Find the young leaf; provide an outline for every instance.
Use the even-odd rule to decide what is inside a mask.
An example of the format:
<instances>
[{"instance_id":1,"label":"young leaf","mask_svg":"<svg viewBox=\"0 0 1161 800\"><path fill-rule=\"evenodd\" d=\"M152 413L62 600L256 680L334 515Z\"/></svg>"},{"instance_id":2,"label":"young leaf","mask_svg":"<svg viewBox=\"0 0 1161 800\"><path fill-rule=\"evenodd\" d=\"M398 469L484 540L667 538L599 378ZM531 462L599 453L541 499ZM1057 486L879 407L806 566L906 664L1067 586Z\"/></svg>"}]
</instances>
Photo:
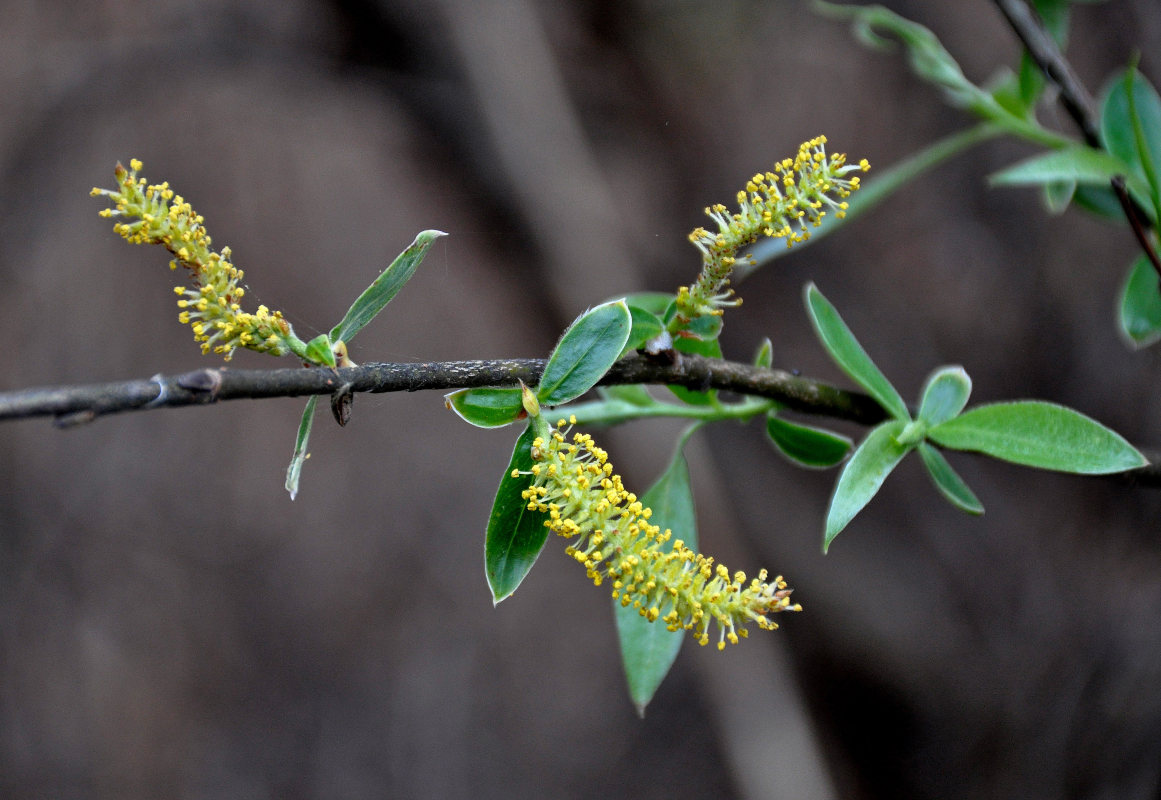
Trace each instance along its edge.
<instances>
[{"instance_id":1,"label":"young leaf","mask_svg":"<svg viewBox=\"0 0 1161 800\"><path fill-rule=\"evenodd\" d=\"M1078 187L1075 181L1060 181L1058 182L1050 182L1043 185L1041 192L1042 199L1046 209L1051 215L1061 215L1071 203Z\"/></svg>"},{"instance_id":2,"label":"young leaf","mask_svg":"<svg viewBox=\"0 0 1161 800\"><path fill-rule=\"evenodd\" d=\"M780 418L771 413L767 418L766 427L768 436L782 454L799 465L814 468L828 468L841 462L849 452L853 443L849 438L826 430L791 422Z\"/></svg>"},{"instance_id":3,"label":"young leaf","mask_svg":"<svg viewBox=\"0 0 1161 800\"><path fill-rule=\"evenodd\" d=\"M582 314L565 332L548 361L537 390L537 399L544 405L553 406L568 402L589 390L608 370L619 357L628 339L632 324L631 312L623 299L598 306Z\"/></svg>"},{"instance_id":4,"label":"young leaf","mask_svg":"<svg viewBox=\"0 0 1161 800\"><path fill-rule=\"evenodd\" d=\"M890 420L872 429L847 462L840 475L831 498L826 523L823 548L824 554L834 539L857 514L877 493L885 479L911 448L900 444L895 440L907 423L902 420Z\"/></svg>"},{"instance_id":5,"label":"young leaf","mask_svg":"<svg viewBox=\"0 0 1161 800\"><path fill-rule=\"evenodd\" d=\"M856 36L865 44L876 49L886 49L891 43L879 35L876 29L880 28L896 36L906 47L909 64L913 72L922 79L941 88L952 105L974 110L984 116L995 116L994 112L1005 113L990 95L967 80L957 62L929 29L904 18L879 5L856 6L852 5L839 5L814 0L812 7L826 17L851 19Z\"/></svg>"},{"instance_id":6,"label":"young leaf","mask_svg":"<svg viewBox=\"0 0 1161 800\"><path fill-rule=\"evenodd\" d=\"M807 283L805 295L808 310L817 335L836 364L850 377L871 394L881 406L897 419L910 420L906 405L899 394L868 356L833 306L812 283Z\"/></svg>"},{"instance_id":7,"label":"young leaf","mask_svg":"<svg viewBox=\"0 0 1161 800\"><path fill-rule=\"evenodd\" d=\"M303 358L311 363L322 366L335 367L336 363L333 347L333 343L327 334L321 334L306 343Z\"/></svg>"},{"instance_id":8,"label":"young leaf","mask_svg":"<svg viewBox=\"0 0 1161 800\"><path fill-rule=\"evenodd\" d=\"M928 473L936 487L948 501L961 510L974 515L984 514L984 508L978 499L938 450L927 442L921 442L918 447L919 453Z\"/></svg>"},{"instance_id":9,"label":"young leaf","mask_svg":"<svg viewBox=\"0 0 1161 800\"><path fill-rule=\"evenodd\" d=\"M318 398L317 394L308 398L300 423L296 438L296 443L291 462L288 467L285 487L289 494L292 501L297 497L301 472L303 464L307 456L307 448L313 423L313 418Z\"/></svg>"},{"instance_id":10,"label":"young leaf","mask_svg":"<svg viewBox=\"0 0 1161 800\"><path fill-rule=\"evenodd\" d=\"M631 328L629 336L621 355L643 348L647 342L661 334L665 328L660 319L652 313L633 304L628 304L631 317Z\"/></svg>"},{"instance_id":11,"label":"young leaf","mask_svg":"<svg viewBox=\"0 0 1161 800\"><path fill-rule=\"evenodd\" d=\"M614 611L623 663L631 699L640 717L675 660L684 638L683 631L671 632L661 621L649 623L634 606L622 607L619 601L614 601ZM672 537L682 539L688 548L697 549L696 519L687 464L682 452L685 441L697 426L693 426L684 433L678 442L671 462L659 479L641 498L642 504L654 512L649 522L674 532ZM672 540L663 546L666 550L672 549Z\"/></svg>"},{"instance_id":12,"label":"young leaf","mask_svg":"<svg viewBox=\"0 0 1161 800\"><path fill-rule=\"evenodd\" d=\"M1135 260L1122 289L1119 306L1119 324L1122 331L1132 345L1137 348L1145 347L1161 339L1161 287L1157 273L1148 257L1142 254Z\"/></svg>"},{"instance_id":13,"label":"young leaf","mask_svg":"<svg viewBox=\"0 0 1161 800\"><path fill-rule=\"evenodd\" d=\"M1083 185L1076 185L1072 201L1079 207L1099 217L1121 223L1125 220L1124 211L1117 196L1109 186Z\"/></svg>"},{"instance_id":14,"label":"young leaf","mask_svg":"<svg viewBox=\"0 0 1161 800\"><path fill-rule=\"evenodd\" d=\"M1133 174L1148 178L1151 185L1156 186L1156 169L1161 166L1161 99L1148 80L1132 67L1111 80L1107 87L1101 110L1101 135L1107 149L1130 165Z\"/></svg>"},{"instance_id":15,"label":"young leaf","mask_svg":"<svg viewBox=\"0 0 1161 800\"><path fill-rule=\"evenodd\" d=\"M971 379L961 366L941 368L930 375L923 390L918 418L929 426L937 425L950 419L960 413L966 404L971 392Z\"/></svg>"},{"instance_id":16,"label":"young leaf","mask_svg":"<svg viewBox=\"0 0 1161 800\"><path fill-rule=\"evenodd\" d=\"M506 426L526 416L521 399L521 389L517 387L485 387L458 390L445 395L445 405L466 422L477 427L486 428L493 428Z\"/></svg>"},{"instance_id":17,"label":"young leaf","mask_svg":"<svg viewBox=\"0 0 1161 800\"><path fill-rule=\"evenodd\" d=\"M527 472L533 464L531 445L536 436L534 429L530 424L517 440L511 459L497 490L487 528L485 547L486 578L496 604L510 596L517 588L534 564L546 541L549 530L544 526L545 515L527 509L527 501L520 495L532 482L532 475L520 474L513 478L513 471Z\"/></svg>"},{"instance_id":18,"label":"young leaf","mask_svg":"<svg viewBox=\"0 0 1161 800\"><path fill-rule=\"evenodd\" d=\"M637 292L625 296L624 300L629 307L643 310L659 318L664 317L666 311L674 301L674 294L659 292Z\"/></svg>"},{"instance_id":19,"label":"young leaf","mask_svg":"<svg viewBox=\"0 0 1161 800\"><path fill-rule=\"evenodd\" d=\"M354 302L342 320L330 332L330 340L348 342L388 304L412 276L435 240L447 234L434 230L427 230L418 234L414 241L386 268Z\"/></svg>"},{"instance_id":20,"label":"young leaf","mask_svg":"<svg viewBox=\"0 0 1161 800\"><path fill-rule=\"evenodd\" d=\"M605 399L617 400L641 407L651 406L657 403L645 387L640 384L623 384L625 385L605 386L597 388L598 395Z\"/></svg>"},{"instance_id":21,"label":"young leaf","mask_svg":"<svg viewBox=\"0 0 1161 800\"><path fill-rule=\"evenodd\" d=\"M766 369L771 369L773 357L772 341L768 338L764 338L755 354L753 361L754 366Z\"/></svg>"},{"instance_id":22,"label":"young leaf","mask_svg":"<svg viewBox=\"0 0 1161 800\"><path fill-rule=\"evenodd\" d=\"M930 428L927 435L931 440L946 448L981 452L999 459L1037 468L1083 474L1108 474L1144 466L1148 463L1142 455L1117 433L1083 414L1062 406L1039 401L1019 401L978 406L942 424Z\"/></svg>"},{"instance_id":23,"label":"young leaf","mask_svg":"<svg viewBox=\"0 0 1161 800\"><path fill-rule=\"evenodd\" d=\"M1105 185L1116 175L1126 175L1131 189L1139 193L1148 191L1146 186L1135 175L1130 165L1120 158L1107 152L1077 144L1066 148L1037 155L992 174L988 179L993 186L1017 186L1038 185L1066 181L1082 185Z\"/></svg>"}]
</instances>

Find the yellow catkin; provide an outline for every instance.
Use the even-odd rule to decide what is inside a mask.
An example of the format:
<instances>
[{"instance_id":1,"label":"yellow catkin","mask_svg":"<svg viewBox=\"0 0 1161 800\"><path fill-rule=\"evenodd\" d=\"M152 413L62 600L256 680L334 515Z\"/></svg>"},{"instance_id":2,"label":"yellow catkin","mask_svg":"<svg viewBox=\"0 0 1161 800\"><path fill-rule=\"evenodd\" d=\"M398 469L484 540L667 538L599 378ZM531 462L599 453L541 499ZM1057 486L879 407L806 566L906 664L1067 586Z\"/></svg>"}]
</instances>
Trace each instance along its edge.
<instances>
[{"instance_id":1,"label":"yellow catkin","mask_svg":"<svg viewBox=\"0 0 1161 800\"><path fill-rule=\"evenodd\" d=\"M117 190L93 189L91 195L108 197L115 205L100 212L102 216L116 218L114 230L132 244L162 244L174 257L170 264L171 269L186 268L192 286L177 286L179 321L190 325L204 353L215 352L229 360L237 347L281 356L291 352L289 342L294 338L291 327L280 312L261 306L253 313L244 312L239 304L245 292L240 283L244 274L231 263L229 247L215 252L201 216L166 183L150 184L138 176L143 163L132 158L129 170L118 164L114 173L118 184Z\"/></svg>"},{"instance_id":2,"label":"yellow catkin","mask_svg":"<svg viewBox=\"0 0 1161 800\"><path fill-rule=\"evenodd\" d=\"M795 158L779 161L771 171L754 175L737 196L739 211L732 214L725 205L717 204L704 211L716 224L716 232L700 227L689 233L689 239L702 253L702 270L693 286L679 288L676 305L678 324L685 325L702 316L722 314L723 308L740 303L729 287L729 278L735 266L739 249L752 243L762 236L785 239L788 247L809 238L811 228L818 226L825 215L832 212L839 218L845 216L848 196L860 186L859 176L845 177L852 172L869 170L870 165L865 159L856 164L847 164L844 154L826 155L826 137L820 136L801 144Z\"/></svg>"},{"instance_id":3,"label":"yellow catkin","mask_svg":"<svg viewBox=\"0 0 1161 800\"><path fill-rule=\"evenodd\" d=\"M673 535L650 522L652 511L626 490L607 457L588 434L571 432L562 419L546 440L538 437L532 446L539 458L532 468L533 482L524 494L528 509L546 514L545 525L556 534L573 540L565 552L583 565L596 586L608 581L622 606L634 606L647 620L663 622L671 631L690 630L701 645L709 642L708 626L715 621L719 629L719 650L747 635L750 622L762 629L777 629L772 614L802 609L789 601L791 593L781 575L768 582L765 569L748 582L743 572L730 573L725 567L685 546L680 538L667 547Z\"/></svg>"}]
</instances>

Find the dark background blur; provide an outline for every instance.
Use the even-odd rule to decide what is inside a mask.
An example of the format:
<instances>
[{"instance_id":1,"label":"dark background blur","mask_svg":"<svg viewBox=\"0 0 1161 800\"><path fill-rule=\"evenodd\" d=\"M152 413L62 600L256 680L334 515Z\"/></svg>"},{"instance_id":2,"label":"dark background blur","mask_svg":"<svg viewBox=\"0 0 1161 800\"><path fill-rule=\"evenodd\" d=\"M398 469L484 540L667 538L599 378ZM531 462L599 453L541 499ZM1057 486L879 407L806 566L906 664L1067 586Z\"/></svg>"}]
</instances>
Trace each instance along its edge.
<instances>
[{"instance_id":1,"label":"dark background blur","mask_svg":"<svg viewBox=\"0 0 1161 800\"><path fill-rule=\"evenodd\" d=\"M977 520L951 510L909 461L823 557L820 527L833 475L789 468L751 426L708 429L690 444L703 547L734 568L785 572L806 611L724 653L687 646L641 722L626 699L608 601L553 544L515 597L493 610L481 568L483 526L516 432L473 430L446 411L438 394L360 396L351 426L340 430L321 415L297 502L281 489L302 400L280 400L123 415L64 432L38 420L0 426L0 795L51 798L696 797L793 798L1161 798L1161 493L952 456L989 511ZM865 52L844 29L791 2L473 2L469 0L45 2L0 1L0 389L136 378L212 365L177 321L165 252L121 242L87 190L112 186L113 163L139 157L152 181L167 180L204 215L217 245L230 244L255 302L285 310L304 339L330 326L376 273L424 227L448 231L400 297L356 342L355 361L544 356L565 324L586 307L627 290L672 289L693 279L699 260L685 237L709 202L729 202L746 178L820 132L839 150L883 168L967 121L906 71L902 57ZM958 157L850 227L759 272L739 288L746 304L727 316L726 354L744 360L770 335L777 366L844 383L812 337L800 299L803 283L814 279L907 397L937 364L962 363L975 380L975 401L1035 396L1079 407L1144 445L1161 443L1161 348L1130 354L1113 330L1114 297L1134 245L1126 230L1071 213L1050 218L1030 191L988 190L984 176L1032 150L1003 141ZM1144 73L1161 82L1161 14L1155 0L1125 0L1078 8L1070 57L1093 92L1137 50ZM1018 59L1018 46L990 2L889 2L890 7L933 28L975 81ZM676 425L638 424L601 437L629 485L643 491L666 460ZM234 367L287 365L239 352Z\"/></svg>"}]
</instances>

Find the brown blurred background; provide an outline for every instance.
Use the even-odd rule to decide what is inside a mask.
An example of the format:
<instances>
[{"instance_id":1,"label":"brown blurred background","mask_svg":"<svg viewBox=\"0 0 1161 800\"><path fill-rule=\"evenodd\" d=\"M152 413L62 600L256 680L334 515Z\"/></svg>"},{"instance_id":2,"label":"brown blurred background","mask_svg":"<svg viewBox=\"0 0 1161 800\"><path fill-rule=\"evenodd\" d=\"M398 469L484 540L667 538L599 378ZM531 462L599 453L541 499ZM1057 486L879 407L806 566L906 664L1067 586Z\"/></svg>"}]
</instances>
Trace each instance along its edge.
<instances>
[{"instance_id":1,"label":"brown blurred background","mask_svg":"<svg viewBox=\"0 0 1161 800\"><path fill-rule=\"evenodd\" d=\"M1161 798L1161 493L952 456L989 511L967 519L940 500L915 463L906 463L824 557L820 530L833 474L798 471L779 459L753 426L704 430L690 446L703 546L732 567L784 571L807 611L723 654L688 645L641 722L626 698L607 598L552 544L517 595L493 610L482 572L482 529L516 432L470 429L427 394L359 397L347 429L320 416L297 502L282 490L301 399L123 415L64 432L41 420L0 426L0 795L31 798L722 797L759 798ZM112 184L113 163L140 157L151 180L169 180L205 217L216 243L231 245L255 301L285 310L304 339L330 326L381 267L425 227L448 231L400 297L354 344L355 361L544 356L565 324L587 306L628 290L672 289L694 277L698 258L684 238L710 202L729 201L745 179L816 134L881 169L968 121L907 72L900 55L871 54L798 2L570 2L435 0L57 2L0 1L0 389L145 377L209 365L176 317L164 252L122 243L87 190ZM1144 445L1161 443L1161 349L1129 353L1113 329L1114 296L1135 247L1126 230L1073 213L1050 218L1030 191L988 190L984 176L1032 150L1002 141L957 158L849 228L758 273L740 287L746 305L728 315L723 345L738 360L771 336L777 366L844 383L813 338L800 301L803 283L815 280L906 396L939 364L962 363L975 380L975 401L1035 396L1079 407ZM1161 12L1153 0L1079 6L1070 56L1091 90L1138 51L1143 72L1161 83ZM1018 46L989 1L887 4L934 29L975 81L1018 58ZM643 491L665 462L677 425L639 424L602 436L629 485ZM240 352L234 367L286 366Z\"/></svg>"}]
</instances>

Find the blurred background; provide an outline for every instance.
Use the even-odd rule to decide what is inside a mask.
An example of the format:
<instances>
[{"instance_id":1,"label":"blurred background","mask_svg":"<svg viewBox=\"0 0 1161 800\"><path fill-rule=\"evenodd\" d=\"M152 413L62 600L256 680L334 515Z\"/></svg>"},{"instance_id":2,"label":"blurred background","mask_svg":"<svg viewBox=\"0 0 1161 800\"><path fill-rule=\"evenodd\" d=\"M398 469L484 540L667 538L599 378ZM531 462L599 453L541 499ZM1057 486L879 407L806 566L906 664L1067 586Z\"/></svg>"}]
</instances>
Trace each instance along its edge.
<instances>
[{"instance_id":1,"label":"blurred background","mask_svg":"<svg viewBox=\"0 0 1161 800\"><path fill-rule=\"evenodd\" d=\"M345 430L320 415L297 501L282 490L301 398L120 415L62 432L43 420L0 425L0 795L33 798L721 797L776 798L1161 798L1161 494L1108 481L1051 475L962 455L952 460L988 508L978 520L950 509L909 461L823 557L821 526L833 475L789 467L750 425L703 430L689 446L703 548L733 568L784 572L806 611L724 653L687 645L641 721L626 696L608 598L552 543L517 594L494 610L482 572L483 526L517 431L470 429L433 394L360 396ZM0 1L0 389L139 378L215 365L177 322L166 253L117 238L88 189L113 186L113 164L138 156L152 181L168 180L205 218L216 244L231 246L253 302L284 310L304 339L330 327L373 276L423 228L447 230L403 294L354 343L356 362L544 356L575 314L616 294L688 284L699 262L686 237L710 202L730 202L746 178L822 132L836 149L883 168L969 122L908 72L900 55L870 53L798 2L363 0L108 0L86 3ZM1135 245L1127 231L1072 212L1051 218L1031 191L989 190L985 175L1034 151L999 141L958 158L835 235L761 270L738 288L746 304L726 316L725 353L742 361L769 335L778 367L847 385L813 338L800 300L803 283L815 280L905 396L914 396L934 366L961 363L975 380L974 402L1033 396L1072 405L1146 446L1161 443L1161 348L1132 354L1114 332L1114 299ZM1144 74L1161 83L1161 12L1152 0L1077 6L1070 58L1093 93L1137 51ZM1020 47L989 1L887 3L934 30L975 81L1017 62ZM600 436L629 486L643 492L666 463L678 426L644 423ZM289 364L241 351L232 366L263 369Z\"/></svg>"}]
</instances>

